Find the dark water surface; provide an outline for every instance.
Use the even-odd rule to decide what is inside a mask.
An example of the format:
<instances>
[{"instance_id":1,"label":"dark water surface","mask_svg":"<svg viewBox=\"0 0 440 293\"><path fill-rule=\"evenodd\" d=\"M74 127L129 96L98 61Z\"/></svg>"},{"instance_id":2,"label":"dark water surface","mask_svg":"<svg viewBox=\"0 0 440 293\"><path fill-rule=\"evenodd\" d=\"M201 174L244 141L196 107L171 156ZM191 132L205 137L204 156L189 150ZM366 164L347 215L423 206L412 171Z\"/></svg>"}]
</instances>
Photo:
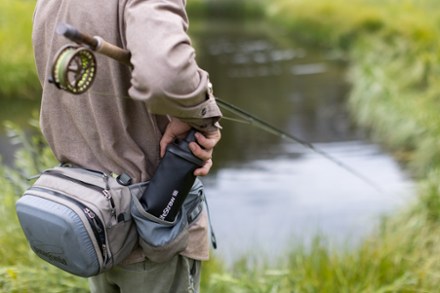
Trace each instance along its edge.
<instances>
[{"instance_id":1,"label":"dark water surface","mask_svg":"<svg viewBox=\"0 0 440 293\"><path fill-rule=\"evenodd\" d=\"M218 240L219 248L214 254L229 261L247 254L277 257L290 246L309 242L317 233L327 238L332 245L341 246L356 244L374 228L381 216L396 210L408 201L412 194L412 182L396 162L378 146L368 141L364 132L353 125L347 112L345 104L350 85L346 82L346 64L328 52L311 52L288 42L285 38L268 30L236 24L228 27L213 26L205 30L196 29L192 32L194 44L198 47L197 58L201 66L209 72L217 96L234 104L286 131L308 141L361 173L381 188L379 192L355 176L335 164L298 144L287 141L249 125L223 120L223 138L216 150L214 158L215 166L213 172L204 179L213 224ZM0 120L10 119L22 123L38 105L25 106L18 101L2 102ZM5 162L10 163L13 150L4 133L0 131L0 150ZM225 116L237 118L225 111Z\"/></svg>"}]
</instances>

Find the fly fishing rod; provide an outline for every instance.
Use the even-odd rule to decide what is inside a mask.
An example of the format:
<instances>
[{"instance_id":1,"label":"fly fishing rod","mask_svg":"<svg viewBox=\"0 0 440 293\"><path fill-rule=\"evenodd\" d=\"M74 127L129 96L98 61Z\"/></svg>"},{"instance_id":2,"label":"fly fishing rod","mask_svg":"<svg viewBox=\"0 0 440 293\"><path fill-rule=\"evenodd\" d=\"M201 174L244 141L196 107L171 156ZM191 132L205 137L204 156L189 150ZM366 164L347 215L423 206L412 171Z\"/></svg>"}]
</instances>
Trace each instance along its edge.
<instances>
[{"instance_id":1,"label":"fly fishing rod","mask_svg":"<svg viewBox=\"0 0 440 293\"><path fill-rule=\"evenodd\" d=\"M78 31L77 29L70 25L62 23L58 25L56 33L62 35L78 45L67 45L60 49L55 58L52 68L52 74L49 81L53 83L59 88L67 91L73 94L80 94L88 90L92 84L97 71L97 64L93 52L97 52L131 67L130 59L131 55L130 52L107 42L97 35L93 37ZM357 171L321 149L317 148L311 143L279 129L263 120L232 104L216 97L217 104L223 109L234 114L244 120L235 120L249 124L287 140L297 143L329 160L366 183L381 193L381 189L373 182Z\"/></svg>"}]
</instances>

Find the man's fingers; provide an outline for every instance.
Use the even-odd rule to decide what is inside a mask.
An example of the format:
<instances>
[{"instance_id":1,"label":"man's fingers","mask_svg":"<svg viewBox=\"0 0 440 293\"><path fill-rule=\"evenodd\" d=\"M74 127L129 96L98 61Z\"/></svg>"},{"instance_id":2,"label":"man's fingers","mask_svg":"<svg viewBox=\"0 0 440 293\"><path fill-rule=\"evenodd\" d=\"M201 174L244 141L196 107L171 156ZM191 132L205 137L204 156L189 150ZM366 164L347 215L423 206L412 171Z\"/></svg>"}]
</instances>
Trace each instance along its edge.
<instances>
[{"instance_id":1,"label":"man's fingers","mask_svg":"<svg viewBox=\"0 0 440 293\"><path fill-rule=\"evenodd\" d=\"M170 133L165 132L165 133L162 137L160 141L160 157L163 157L165 154L167 145L173 141L174 139L174 137L170 135L168 134Z\"/></svg>"},{"instance_id":2,"label":"man's fingers","mask_svg":"<svg viewBox=\"0 0 440 293\"><path fill-rule=\"evenodd\" d=\"M196 132L195 134L197 142L191 142L189 145L191 151L195 156L199 158L205 162L203 166L195 170L194 173L195 176L204 176L208 174L213 164L212 159L213 150L216 145L219 141L221 137L221 134L219 130L211 132L205 133ZM176 138L186 134L189 131L190 127L188 124L182 122L177 119L171 120L166 129L160 142L160 154L162 158L165 154L167 145L173 142Z\"/></svg>"},{"instance_id":3,"label":"man's fingers","mask_svg":"<svg viewBox=\"0 0 440 293\"><path fill-rule=\"evenodd\" d=\"M210 159L205 162L206 163L202 167L195 170L194 173L195 176L206 176L209 172L213 164L213 161Z\"/></svg>"},{"instance_id":4,"label":"man's fingers","mask_svg":"<svg viewBox=\"0 0 440 293\"><path fill-rule=\"evenodd\" d=\"M209 133L205 135L202 134L198 132L196 132L195 136L199 145L206 149L213 149L218 142L220 141L221 137L220 131L216 131L216 132Z\"/></svg>"},{"instance_id":5,"label":"man's fingers","mask_svg":"<svg viewBox=\"0 0 440 293\"><path fill-rule=\"evenodd\" d=\"M179 120L174 118L170 122L167 126L165 131L160 141L160 155L162 158L165 154L167 145L171 143L178 137L180 137L186 135L188 131L189 131L191 127L187 124Z\"/></svg>"},{"instance_id":6,"label":"man's fingers","mask_svg":"<svg viewBox=\"0 0 440 293\"><path fill-rule=\"evenodd\" d=\"M212 154L213 150L212 148L208 149L206 148L202 148L198 143L192 142L189 145L191 152L197 157L203 160L204 161L206 161L212 158Z\"/></svg>"}]
</instances>

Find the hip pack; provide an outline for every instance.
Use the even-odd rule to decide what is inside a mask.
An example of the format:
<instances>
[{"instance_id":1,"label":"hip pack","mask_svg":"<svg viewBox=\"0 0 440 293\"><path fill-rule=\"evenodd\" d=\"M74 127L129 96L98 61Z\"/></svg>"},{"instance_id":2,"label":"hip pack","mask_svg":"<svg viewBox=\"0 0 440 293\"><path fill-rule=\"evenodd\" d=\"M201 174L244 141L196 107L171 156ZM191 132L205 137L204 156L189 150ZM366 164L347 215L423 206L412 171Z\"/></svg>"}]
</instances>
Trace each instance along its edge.
<instances>
[{"instance_id":1,"label":"hip pack","mask_svg":"<svg viewBox=\"0 0 440 293\"><path fill-rule=\"evenodd\" d=\"M130 214L131 195L129 187L118 184L116 180L103 173L80 168L64 167L56 167L43 172L36 182L32 185L16 203L16 209L19 221L26 237L32 249L39 257L57 267L70 273L84 277L89 277L104 272L121 262L131 253L138 241L137 230Z\"/></svg>"}]
</instances>

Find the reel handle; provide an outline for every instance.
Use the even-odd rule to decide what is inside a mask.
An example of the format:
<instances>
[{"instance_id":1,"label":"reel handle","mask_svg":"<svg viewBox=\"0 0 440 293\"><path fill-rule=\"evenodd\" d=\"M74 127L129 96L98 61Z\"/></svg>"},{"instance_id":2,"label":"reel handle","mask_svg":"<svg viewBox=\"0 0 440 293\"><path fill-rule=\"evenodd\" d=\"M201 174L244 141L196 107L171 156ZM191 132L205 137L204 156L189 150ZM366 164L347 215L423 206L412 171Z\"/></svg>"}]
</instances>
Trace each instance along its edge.
<instances>
[{"instance_id":1,"label":"reel handle","mask_svg":"<svg viewBox=\"0 0 440 293\"><path fill-rule=\"evenodd\" d=\"M131 55L130 52L107 42L102 38L98 36L93 37L89 35L82 33L72 26L68 24L64 23L60 23L57 27L56 32L61 35L78 44L82 45L86 45L92 50L102 54L115 60L123 64L127 65L131 67L130 59Z\"/></svg>"}]
</instances>

